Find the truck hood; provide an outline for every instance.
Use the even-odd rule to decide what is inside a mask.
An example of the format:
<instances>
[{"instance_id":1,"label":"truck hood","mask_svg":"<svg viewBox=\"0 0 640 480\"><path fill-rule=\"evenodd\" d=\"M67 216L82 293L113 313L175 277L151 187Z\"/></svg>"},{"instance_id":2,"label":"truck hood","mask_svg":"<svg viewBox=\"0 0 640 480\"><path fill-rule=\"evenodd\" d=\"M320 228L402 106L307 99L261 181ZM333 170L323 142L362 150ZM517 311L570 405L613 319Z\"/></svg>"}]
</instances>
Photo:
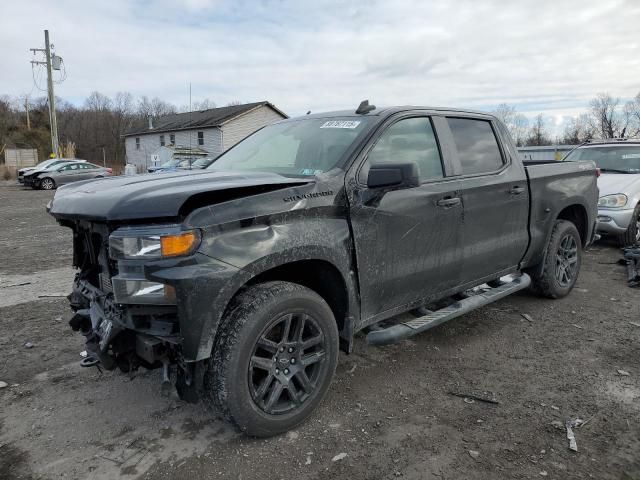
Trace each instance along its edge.
<instances>
[{"instance_id":1,"label":"truck hood","mask_svg":"<svg viewBox=\"0 0 640 480\"><path fill-rule=\"evenodd\" d=\"M197 195L228 191L230 196L216 195L211 203L262 192L266 189L272 190L310 183L310 180L290 178L270 173L246 172L226 172L205 170L170 173L112 177L103 179L78 182L60 187L47 208L56 219L84 219L102 221L119 221L139 219L154 219L179 217L181 213L180 209L187 201Z\"/></svg>"},{"instance_id":2,"label":"truck hood","mask_svg":"<svg viewBox=\"0 0 640 480\"><path fill-rule=\"evenodd\" d=\"M599 192L600 197L611 194L615 194L622 193L628 196L633 196L640 191L640 174L629 174L607 173L602 173L597 182L600 193Z\"/></svg>"}]
</instances>

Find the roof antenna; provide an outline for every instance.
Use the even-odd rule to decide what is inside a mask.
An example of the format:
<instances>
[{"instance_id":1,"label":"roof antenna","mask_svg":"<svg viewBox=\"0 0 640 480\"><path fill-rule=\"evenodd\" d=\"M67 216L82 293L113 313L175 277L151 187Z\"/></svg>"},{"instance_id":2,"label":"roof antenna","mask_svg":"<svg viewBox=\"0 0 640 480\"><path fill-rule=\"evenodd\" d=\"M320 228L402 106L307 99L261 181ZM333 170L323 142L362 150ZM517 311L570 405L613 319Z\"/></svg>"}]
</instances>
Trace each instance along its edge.
<instances>
[{"instance_id":1,"label":"roof antenna","mask_svg":"<svg viewBox=\"0 0 640 480\"><path fill-rule=\"evenodd\" d=\"M366 114L376 109L376 105L371 105L369 104L369 100L367 99L362 101L355 112L357 114Z\"/></svg>"},{"instance_id":2,"label":"roof antenna","mask_svg":"<svg viewBox=\"0 0 640 480\"><path fill-rule=\"evenodd\" d=\"M312 112L311 111L312 110L307 111L306 115L308 115Z\"/></svg>"}]
</instances>

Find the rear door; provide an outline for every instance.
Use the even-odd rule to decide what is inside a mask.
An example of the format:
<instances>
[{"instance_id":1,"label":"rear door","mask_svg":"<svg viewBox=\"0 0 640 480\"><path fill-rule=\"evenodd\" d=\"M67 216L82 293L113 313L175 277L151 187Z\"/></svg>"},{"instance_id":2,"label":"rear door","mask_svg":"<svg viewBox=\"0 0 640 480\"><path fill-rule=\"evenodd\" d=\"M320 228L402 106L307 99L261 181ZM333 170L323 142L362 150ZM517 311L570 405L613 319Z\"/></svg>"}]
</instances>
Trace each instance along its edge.
<instances>
[{"instance_id":1,"label":"rear door","mask_svg":"<svg viewBox=\"0 0 640 480\"><path fill-rule=\"evenodd\" d=\"M527 248L529 237L528 231L529 195L525 171L523 166L507 143L501 141L497 123L493 123L489 117L469 117L447 116L446 121L456 152L454 158L460 181L459 187L464 207L464 216L460 239L463 252L462 265L463 283L487 278L514 268L520 262Z\"/></svg>"},{"instance_id":2,"label":"rear door","mask_svg":"<svg viewBox=\"0 0 640 480\"><path fill-rule=\"evenodd\" d=\"M101 168L95 165L89 163L85 163L81 165L81 172L82 180L91 179L95 178L97 176L101 173Z\"/></svg>"},{"instance_id":3,"label":"rear door","mask_svg":"<svg viewBox=\"0 0 640 480\"><path fill-rule=\"evenodd\" d=\"M350 216L355 246L361 297L361 315L366 324L388 316L395 310L402 310L406 305L418 303L454 286L459 280L461 253L457 246L463 210L461 202L448 177L451 171L446 159L446 146L439 143L433 123L438 119L416 113L392 117L379 129L347 175L346 181L350 204ZM412 188L382 188L370 189L365 185L370 164L416 162L420 173L420 185Z\"/></svg>"}]
</instances>

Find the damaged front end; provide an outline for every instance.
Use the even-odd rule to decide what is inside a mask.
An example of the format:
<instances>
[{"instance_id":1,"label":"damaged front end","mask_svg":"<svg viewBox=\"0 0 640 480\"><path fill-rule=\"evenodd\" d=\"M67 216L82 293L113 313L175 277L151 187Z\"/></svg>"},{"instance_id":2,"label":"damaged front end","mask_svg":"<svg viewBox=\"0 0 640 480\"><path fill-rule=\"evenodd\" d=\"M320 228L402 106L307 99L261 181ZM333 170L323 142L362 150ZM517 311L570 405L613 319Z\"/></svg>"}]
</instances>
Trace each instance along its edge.
<instances>
[{"instance_id":1,"label":"damaged front end","mask_svg":"<svg viewBox=\"0 0 640 480\"><path fill-rule=\"evenodd\" d=\"M178 346L180 342L175 308L147 306L141 307L124 307L115 303L111 294L97 288L88 281L81 278L80 272L74 280L73 291L68 297L72 309L74 313L69 323L73 330L85 335L87 356L82 362L83 366L100 365L109 371L117 367L124 372L134 371L141 366L150 369L176 362L179 356Z\"/></svg>"},{"instance_id":2,"label":"damaged front end","mask_svg":"<svg viewBox=\"0 0 640 480\"><path fill-rule=\"evenodd\" d=\"M173 257L189 255L196 249L200 238L198 231L182 231L178 225L167 225L147 227L125 227L111 229L105 224L77 221L67 225L74 230L74 265L80 270L74 280L72 293L68 297L73 313L69 323L73 330L85 335L87 356L82 362L83 366L100 366L108 370L118 368L124 372L132 372L141 367L149 369L164 367L164 380L168 381L169 364L185 365L182 357L180 327L174 286L148 280L144 271L150 264Z\"/></svg>"}]
</instances>

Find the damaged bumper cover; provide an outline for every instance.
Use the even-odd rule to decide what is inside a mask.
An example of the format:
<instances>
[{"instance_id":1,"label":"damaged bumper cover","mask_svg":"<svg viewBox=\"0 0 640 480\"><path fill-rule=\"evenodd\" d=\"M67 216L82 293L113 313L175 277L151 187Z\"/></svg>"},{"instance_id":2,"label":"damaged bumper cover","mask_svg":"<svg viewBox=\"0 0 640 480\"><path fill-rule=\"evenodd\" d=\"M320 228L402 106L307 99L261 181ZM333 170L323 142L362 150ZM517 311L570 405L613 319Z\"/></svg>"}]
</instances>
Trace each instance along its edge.
<instances>
[{"instance_id":1,"label":"damaged bumper cover","mask_svg":"<svg viewBox=\"0 0 640 480\"><path fill-rule=\"evenodd\" d=\"M179 356L181 361L192 362L204 359L210 355L213 337L210 333L215 329L226 299L225 291L231 286L229 280L238 272L238 268L197 253L190 257L153 261L143 266L144 277L150 282L155 282L172 287L175 292L176 302L172 305L138 305L117 303L112 293L97 287L77 274L69 300L74 314L69 323L74 330L82 333L87 339L87 352L100 360L107 369L113 366L114 352L133 352L149 364L163 360L168 350L172 351L171 356ZM165 345L165 350L157 348L159 344Z\"/></svg>"}]
</instances>

